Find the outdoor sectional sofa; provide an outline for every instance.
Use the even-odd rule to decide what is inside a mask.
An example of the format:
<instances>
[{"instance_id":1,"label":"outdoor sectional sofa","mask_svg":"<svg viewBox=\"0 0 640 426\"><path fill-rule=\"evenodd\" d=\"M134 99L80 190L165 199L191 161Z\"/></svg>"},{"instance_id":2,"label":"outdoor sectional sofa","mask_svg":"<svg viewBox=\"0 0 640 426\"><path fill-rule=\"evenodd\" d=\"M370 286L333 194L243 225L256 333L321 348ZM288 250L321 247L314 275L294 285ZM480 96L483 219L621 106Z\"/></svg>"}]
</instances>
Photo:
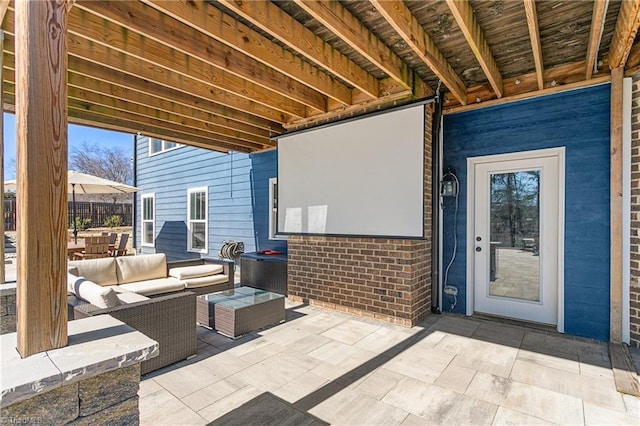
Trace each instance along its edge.
<instances>
[{"instance_id":1,"label":"outdoor sectional sofa","mask_svg":"<svg viewBox=\"0 0 640 426\"><path fill-rule=\"evenodd\" d=\"M223 260L207 259L167 262L164 254L145 255L75 261L69 262L68 283L69 319L76 319L103 314L108 314L122 321L158 342L160 346L160 356L141 363L141 375L196 354L196 295L220 291L233 288L233 264Z\"/></svg>"}]
</instances>

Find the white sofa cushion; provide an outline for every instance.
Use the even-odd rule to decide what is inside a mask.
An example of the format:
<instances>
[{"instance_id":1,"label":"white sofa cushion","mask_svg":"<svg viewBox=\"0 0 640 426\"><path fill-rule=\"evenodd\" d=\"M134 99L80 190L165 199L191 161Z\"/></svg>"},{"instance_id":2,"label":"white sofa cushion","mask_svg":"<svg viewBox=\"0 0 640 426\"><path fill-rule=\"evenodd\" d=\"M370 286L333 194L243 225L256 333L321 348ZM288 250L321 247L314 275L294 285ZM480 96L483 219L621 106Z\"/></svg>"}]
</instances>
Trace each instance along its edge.
<instances>
[{"instance_id":1,"label":"white sofa cushion","mask_svg":"<svg viewBox=\"0 0 640 426\"><path fill-rule=\"evenodd\" d=\"M117 286L122 289L147 296L184 290L185 286L183 282L172 277L160 278L128 283Z\"/></svg>"},{"instance_id":2,"label":"white sofa cushion","mask_svg":"<svg viewBox=\"0 0 640 426\"><path fill-rule=\"evenodd\" d=\"M134 256L123 256L115 258L116 263L117 281L118 284L123 284L148 280L152 280L167 277L167 270L165 253Z\"/></svg>"},{"instance_id":3,"label":"white sofa cushion","mask_svg":"<svg viewBox=\"0 0 640 426\"><path fill-rule=\"evenodd\" d=\"M183 280L187 289L192 288L196 288L203 287L211 285L223 283L228 281L228 275L218 274L209 276L193 278Z\"/></svg>"},{"instance_id":4,"label":"white sofa cushion","mask_svg":"<svg viewBox=\"0 0 640 426\"><path fill-rule=\"evenodd\" d=\"M101 286L83 277L75 277L75 280L69 282L68 286L71 292L81 299L99 308L108 308L120 305L120 300L114 290L110 287Z\"/></svg>"},{"instance_id":5,"label":"white sofa cushion","mask_svg":"<svg viewBox=\"0 0 640 426\"><path fill-rule=\"evenodd\" d=\"M116 272L116 263L114 258L102 258L98 259L90 259L68 262L68 268L70 272L77 276L83 276L97 284L104 286L114 285L118 283Z\"/></svg>"},{"instance_id":6,"label":"white sofa cushion","mask_svg":"<svg viewBox=\"0 0 640 426\"><path fill-rule=\"evenodd\" d=\"M116 292L116 297L120 300L121 304L126 304L144 301L149 300L149 298L140 294L135 293L131 292L119 292L121 293Z\"/></svg>"},{"instance_id":7,"label":"white sofa cushion","mask_svg":"<svg viewBox=\"0 0 640 426\"><path fill-rule=\"evenodd\" d=\"M184 280L188 279L193 278L203 277L211 275L219 274L223 272L223 266L216 264L204 264L202 265L191 266L183 267L178 267L169 269L169 275L176 278L180 280Z\"/></svg>"}]
</instances>

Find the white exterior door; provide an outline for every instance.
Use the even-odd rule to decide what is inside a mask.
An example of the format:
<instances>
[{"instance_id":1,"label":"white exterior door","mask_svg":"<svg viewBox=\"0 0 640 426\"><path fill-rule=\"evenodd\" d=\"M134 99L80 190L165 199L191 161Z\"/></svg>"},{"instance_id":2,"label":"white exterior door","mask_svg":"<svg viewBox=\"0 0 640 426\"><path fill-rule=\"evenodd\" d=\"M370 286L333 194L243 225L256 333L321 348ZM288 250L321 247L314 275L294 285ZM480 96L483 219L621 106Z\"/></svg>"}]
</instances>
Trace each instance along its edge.
<instances>
[{"instance_id":1,"label":"white exterior door","mask_svg":"<svg viewBox=\"0 0 640 426\"><path fill-rule=\"evenodd\" d=\"M563 243L563 209L564 151L559 149L469 159L470 186L473 190L473 204L469 214L472 233L469 243L473 284L473 311L500 316L548 324L558 324L559 288L562 280L561 276Z\"/></svg>"}]
</instances>

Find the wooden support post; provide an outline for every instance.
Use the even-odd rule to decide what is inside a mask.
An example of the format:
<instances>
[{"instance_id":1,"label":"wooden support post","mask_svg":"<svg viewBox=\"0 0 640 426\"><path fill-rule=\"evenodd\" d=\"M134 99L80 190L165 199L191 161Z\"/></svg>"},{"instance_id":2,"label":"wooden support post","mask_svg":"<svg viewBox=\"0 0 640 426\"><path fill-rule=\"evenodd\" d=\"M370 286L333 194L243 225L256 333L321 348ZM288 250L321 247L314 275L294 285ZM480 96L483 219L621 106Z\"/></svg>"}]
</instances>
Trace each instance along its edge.
<instances>
[{"instance_id":1,"label":"wooden support post","mask_svg":"<svg viewBox=\"0 0 640 426\"><path fill-rule=\"evenodd\" d=\"M15 2L16 60L17 196L17 235L19 243L17 249L17 349L22 357L65 346L67 342L66 259L67 207L67 20L67 0L19 0Z\"/></svg>"},{"instance_id":2,"label":"wooden support post","mask_svg":"<svg viewBox=\"0 0 640 426\"><path fill-rule=\"evenodd\" d=\"M617 343L622 342L622 281L623 249L622 222L623 218L622 175L623 166L622 157L623 135L623 88L624 66L612 69L611 76L611 124L610 159L611 163L610 180L610 242L611 246L610 253L610 341Z\"/></svg>"}]
</instances>

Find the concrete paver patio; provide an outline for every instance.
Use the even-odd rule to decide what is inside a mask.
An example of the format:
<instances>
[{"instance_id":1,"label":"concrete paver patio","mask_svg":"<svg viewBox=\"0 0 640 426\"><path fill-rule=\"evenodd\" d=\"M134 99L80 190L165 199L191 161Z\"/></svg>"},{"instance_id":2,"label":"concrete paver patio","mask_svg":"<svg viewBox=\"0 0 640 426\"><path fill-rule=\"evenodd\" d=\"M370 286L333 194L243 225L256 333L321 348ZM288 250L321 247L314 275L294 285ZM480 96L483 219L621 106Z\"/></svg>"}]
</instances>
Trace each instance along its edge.
<instances>
[{"instance_id":1,"label":"concrete paver patio","mask_svg":"<svg viewBox=\"0 0 640 426\"><path fill-rule=\"evenodd\" d=\"M213 422L217 424L325 424L366 425L483 424L640 424L640 399L616 392L606 344L511 325L447 314L430 316L418 326L410 329L313 307L287 302L287 322L252 334L235 341L198 326L198 356L144 376L139 389L141 424L199 425Z\"/></svg>"}]
</instances>

